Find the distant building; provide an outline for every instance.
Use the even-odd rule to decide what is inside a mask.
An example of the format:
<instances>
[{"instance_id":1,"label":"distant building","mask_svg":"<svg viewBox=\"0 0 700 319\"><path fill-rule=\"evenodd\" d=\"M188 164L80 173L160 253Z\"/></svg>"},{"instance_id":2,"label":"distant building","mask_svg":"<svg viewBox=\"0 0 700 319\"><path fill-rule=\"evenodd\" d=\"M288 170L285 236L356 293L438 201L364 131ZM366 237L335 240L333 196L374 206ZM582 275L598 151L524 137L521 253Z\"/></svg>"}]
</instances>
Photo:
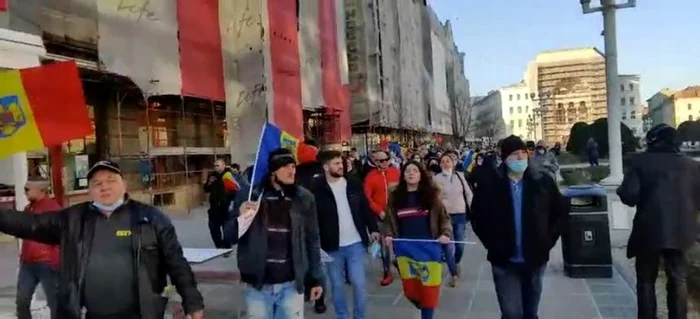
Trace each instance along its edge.
<instances>
[{"instance_id":1,"label":"distant building","mask_svg":"<svg viewBox=\"0 0 700 319\"><path fill-rule=\"evenodd\" d=\"M471 118L472 123L470 129L470 138L481 139L491 142L495 142L496 140L506 136L506 127L501 113L503 96L500 90L492 90L487 96L475 101L471 108Z\"/></svg>"},{"instance_id":2,"label":"distant building","mask_svg":"<svg viewBox=\"0 0 700 319\"><path fill-rule=\"evenodd\" d=\"M595 119L607 117L607 107L605 65L604 55L597 48L578 48L544 52L538 55L533 62L529 64L526 73L526 82L535 95L533 97L537 104L537 114L541 116L541 121L543 128L543 139L549 146L558 142L567 143L571 127L578 122L592 123Z\"/></svg>"},{"instance_id":3,"label":"distant building","mask_svg":"<svg viewBox=\"0 0 700 319\"><path fill-rule=\"evenodd\" d=\"M530 90L524 81L517 84L505 87L500 89L502 99L501 110L501 115L505 125L504 130L506 135L515 135L527 140L536 140L541 137L537 129L537 121L535 121L533 109L537 106L530 96Z\"/></svg>"},{"instance_id":4,"label":"distant building","mask_svg":"<svg viewBox=\"0 0 700 319\"><path fill-rule=\"evenodd\" d=\"M655 94L648 100L649 109L652 125L657 125L663 123L676 127L686 121L695 121L700 119L700 86L692 86L675 92L669 89L665 89Z\"/></svg>"},{"instance_id":5,"label":"distant building","mask_svg":"<svg viewBox=\"0 0 700 319\"><path fill-rule=\"evenodd\" d=\"M644 104L641 100L640 89L640 75L619 75L619 81L618 79L620 101L619 103L622 121L626 126L630 128L635 136L640 137L645 133L643 120Z\"/></svg>"}]
</instances>

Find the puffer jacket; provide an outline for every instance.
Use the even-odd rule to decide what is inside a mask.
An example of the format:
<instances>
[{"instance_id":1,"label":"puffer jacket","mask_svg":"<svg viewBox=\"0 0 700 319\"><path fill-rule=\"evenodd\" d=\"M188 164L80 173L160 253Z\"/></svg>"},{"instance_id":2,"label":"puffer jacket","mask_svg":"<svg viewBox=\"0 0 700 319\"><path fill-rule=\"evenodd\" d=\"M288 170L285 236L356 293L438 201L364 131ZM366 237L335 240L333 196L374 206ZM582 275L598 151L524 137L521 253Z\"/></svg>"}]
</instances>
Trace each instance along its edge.
<instances>
[{"instance_id":1,"label":"puffer jacket","mask_svg":"<svg viewBox=\"0 0 700 319\"><path fill-rule=\"evenodd\" d=\"M23 263L35 263L48 264L55 269L58 269L59 259L59 247L55 245L48 245L30 240L23 240L22 245L20 259ZM29 214L40 214L60 210L61 206L51 198L45 197L35 202L31 203L25 208L25 212Z\"/></svg>"}]
</instances>

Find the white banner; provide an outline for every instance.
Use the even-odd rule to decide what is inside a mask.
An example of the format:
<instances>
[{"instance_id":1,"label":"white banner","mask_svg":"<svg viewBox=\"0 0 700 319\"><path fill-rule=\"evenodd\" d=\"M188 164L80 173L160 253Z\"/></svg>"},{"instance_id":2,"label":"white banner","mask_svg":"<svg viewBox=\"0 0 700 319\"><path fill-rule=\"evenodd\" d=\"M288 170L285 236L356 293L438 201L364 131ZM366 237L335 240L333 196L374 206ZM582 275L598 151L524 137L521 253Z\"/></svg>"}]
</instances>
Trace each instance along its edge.
<instances>
[{"instance_id":1,"label":"white banner","mask_svg":"<svg viewBox=\"0 0 700 319\"><path fill-rule=\"evenodd\" d=\"M177 8L176 0L99 0L98 5L98 30L99 38L98 45L99 59L104 64L108 71L128 77L147 95L181 94L181 80L178 35Z\"/></svg>"}]
</instances>

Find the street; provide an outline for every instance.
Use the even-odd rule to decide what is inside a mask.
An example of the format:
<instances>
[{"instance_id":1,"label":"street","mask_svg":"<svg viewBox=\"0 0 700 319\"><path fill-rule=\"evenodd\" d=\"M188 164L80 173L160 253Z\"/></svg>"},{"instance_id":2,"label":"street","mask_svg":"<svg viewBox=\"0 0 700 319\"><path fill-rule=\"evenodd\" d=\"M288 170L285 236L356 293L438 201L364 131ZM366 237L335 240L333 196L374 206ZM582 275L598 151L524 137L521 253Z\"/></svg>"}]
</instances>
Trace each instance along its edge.
<instances>
[{"instance_id":1,"label":"street","mask_svg":"<svg viewBox=\"0 0 700 319\"><path fill-rule=\"evenodd\" d=\"M571 279L564 276L562 271L561 248L555 247L552 252L550 264L545 276L541 307L541 319L635 318L635 295L627 283L617 272L613 279ZM440 304L435 318L450 318L491 319L500 317L489 264L485 261L485 250L479 245L472 245L466 249L462 267L462 277L457 288L442 287ZM380 287L378 283L381 272L380 261L368 261L368 309L367 318L380 318L389 314L397 318L415 318L419 313L402 295L401 284L398 278L390 287ZM244 318L245 309L242 297L242 285L220 281L216 283L201 283L200 287L206 302L206 318ZM14 290L16 271L16 246L12 243L0 245L0 319L14 318ZM173 220L184 247L210 248L211 244L207 227L205 210L192 211L189 218L178 218ZM237 278L235 254L229 258L221 258L193 266L196 272L210 278ZM333 311L328 300L329 310L323 315L314 314L311 305L307 305L306 318L334 318ZM351 298L349 286L347 296Z\"/></svg>"}]
</instances>

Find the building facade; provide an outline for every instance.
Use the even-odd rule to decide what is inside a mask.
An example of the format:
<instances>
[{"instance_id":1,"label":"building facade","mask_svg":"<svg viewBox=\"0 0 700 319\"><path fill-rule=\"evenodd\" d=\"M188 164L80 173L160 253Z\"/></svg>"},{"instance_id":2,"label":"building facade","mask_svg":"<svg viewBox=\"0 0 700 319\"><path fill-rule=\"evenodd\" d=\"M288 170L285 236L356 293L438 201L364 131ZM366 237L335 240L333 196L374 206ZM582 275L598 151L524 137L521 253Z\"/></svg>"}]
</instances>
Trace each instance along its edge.
<instances>
[{"instance_id":1,"label":"building facade","mask_svg":"<svg viewBox=\"0 0 700 319\"><path fill-rule=\"evenodd\" d=\"M652 125L666 124L677 128L681 123L688 121L696 121L700 119L700 86L691 86L684 89L676 91L665 89L658 92L647 100L649 111L649 115Z\"/></svg>"},{"instance_id":2,"label":"building facade","mask_svg":"<svg viewBox=\"0 0 700 319\"><path fill-rule=\"evenodd\" d=\"M592 123L595 119L607 117L606 81L605 74L605 59L603 53L594 48L584 48L542 52L528 67L526 78L530 80L529 84L535 94L532 98L537 102L537 113L541 120L543 133L543 139L547 145L553 145L557 142L566 143L572 126L577 122L583 122Z\"/></svg>"},{"instance_id":3,"label":"building facade","mask_svg":"<svg viewBox=\"0 0 700 319\"><path fill-rule=\"evenodd\" d=\"M620 100L619 104L620 108L622 122L629 128L636 137L642 137L645 132L643 119L644 113L644 103L641 98L640 89L640 75L619 75L618 83Z\"/></svg>"},{"instance_id":4,"label":"building facade","mask_svg":"<svg viewBox=\"0 0 700 319\"><path fill-rule=\"evenodd\" d=\"M530 95L531 90L524 81L517 84L505 87L500 89L502 103L501 108L502 119L505 124L504 130L506 135L515 135L520 137L525 140L531 140L536 141L540 136L537 123L534 117L534 112L535 106Z\"/></svg>"},{"instance_id":5,"label":"building facade","mask_svg":"<svg viewBox=\"0 0 700 319\"><path fill-rule=\"evenodd\" d=\"M472 125L470 131L473 139L480 140L492 143L506 136L506 124L503 119L502 108L504 96L500 90L492 90L485 97L475 100L471 106Z\"/></svg>"}]
</instances>

